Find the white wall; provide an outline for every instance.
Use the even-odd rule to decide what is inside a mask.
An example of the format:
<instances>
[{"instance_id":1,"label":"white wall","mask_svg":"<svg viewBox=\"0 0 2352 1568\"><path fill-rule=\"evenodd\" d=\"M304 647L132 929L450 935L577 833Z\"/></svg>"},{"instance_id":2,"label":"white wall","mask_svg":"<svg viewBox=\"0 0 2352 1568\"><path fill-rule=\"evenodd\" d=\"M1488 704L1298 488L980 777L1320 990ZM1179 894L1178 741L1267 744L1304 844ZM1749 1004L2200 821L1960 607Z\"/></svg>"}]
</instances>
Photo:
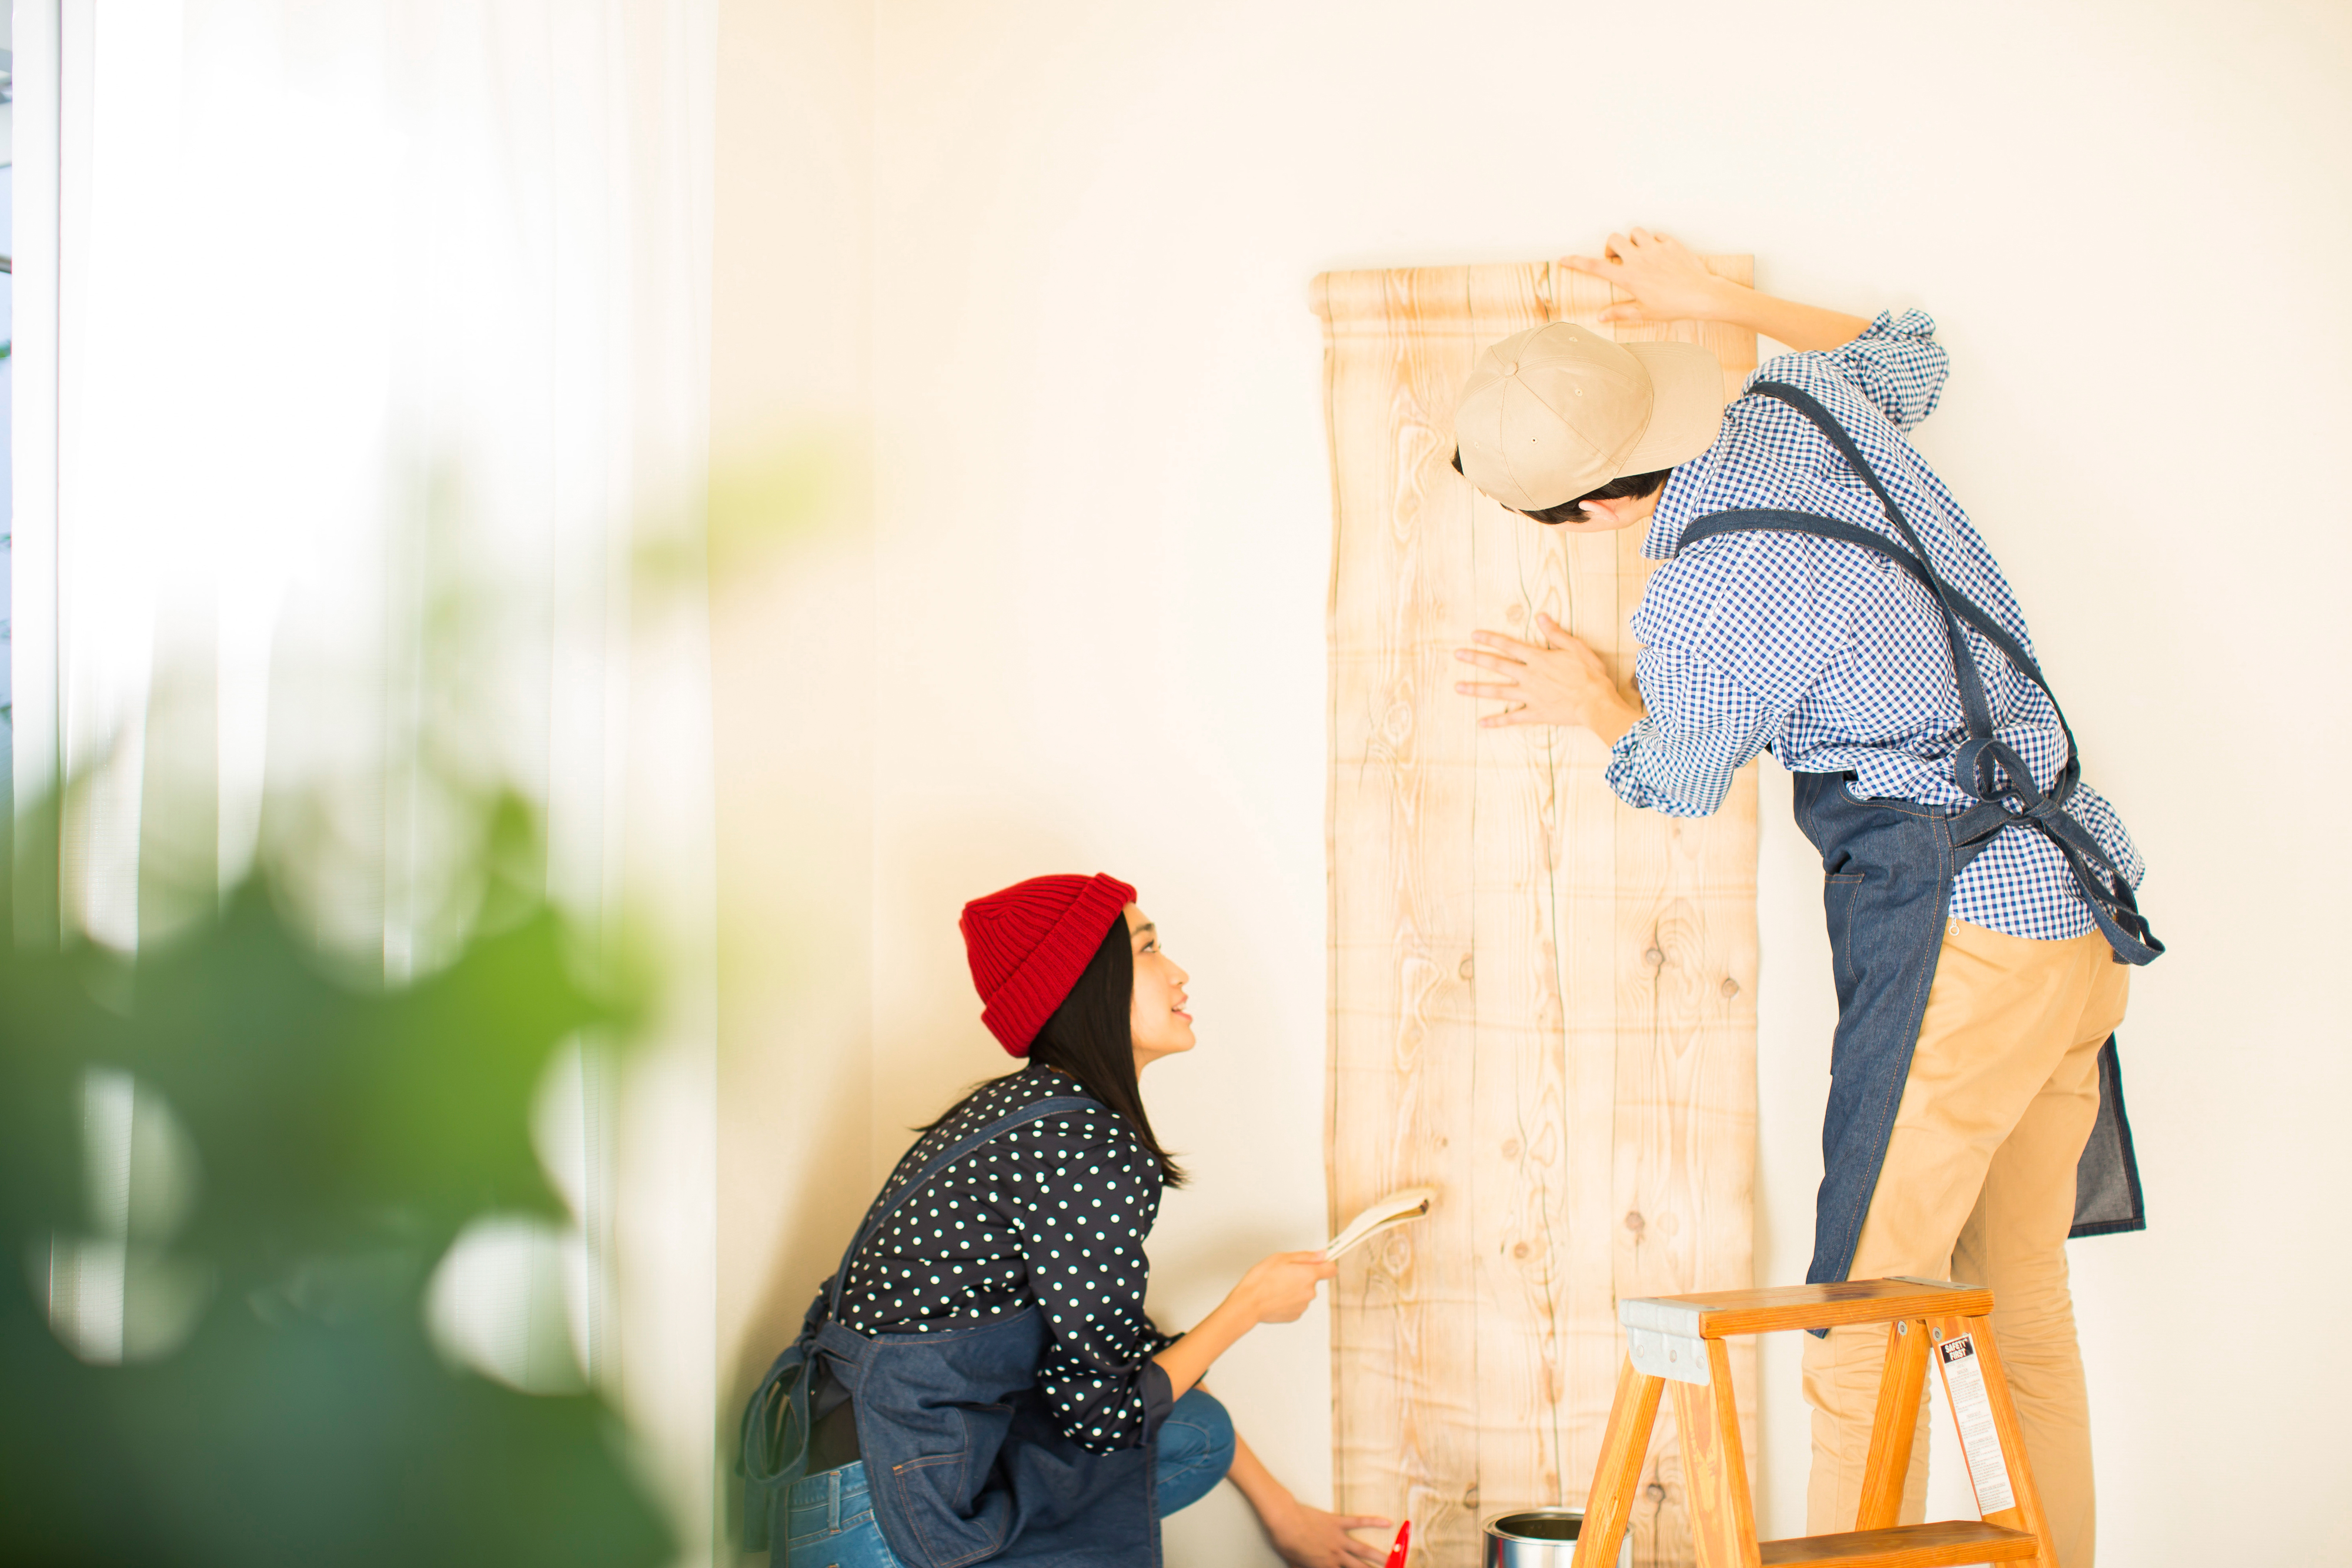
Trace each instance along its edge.
<instances>
[{"instance_id":1,"label":"white wall","mask_svg":"<svg viewBox=\"0 0 2352 1568\"><path fill-rule=\"evenodd\" d=\"M868 435L870 239L871 16L866 5L718 0L709 555L719 931L718 1101L717 1443L730 1461L742 1400L785 1343L870 1197L872 705L865 647L874 623ZM730 1513L737 1493L722 1474L717 1501Z\"/></svg>"},{"instance_id":2,"label":"white wall","mask_svg":"<svg viewBox=\"0 0 2352 1568\"><path fill-rule=\"evenodd\" d=\"M1956 364L1943 409L1920 437L2008 567L2102 788L2120 805L2154 867L2145 901L2175 952L2137 979L2125 1060L2153 1228L2075 1247L2078 1300L2094 1392L2108 1562L2332 1561L2351 1547L2320 1418L2352 1379L2262 1292L2324 1302L2352 1286L2329 1208L2352 1185L2352 1141L2338 1135L2347 1039L2326 955L2347 856L2330 821L2345 765L2347 510L2328 457L2352 412L2339 257L2352 250L2352 12L2316 5L1860 5L1219 3L879 4L871 34L876 610L856 639L872 683L873 1174L961 1084L1002 1065L978 1024L952 921L963 898L1035 871L1108 869L1134 881L1196 981L1202 1049L1152 1073L1154 1112L1199 1178L1169 1200L1154 1243L1156 1305L1175 1322L1203 1309L1252 1254L1315 1239L1323 1218L1325 602L1329 506L1309 277L1328 267L1548 257L1643 221L1709 248L1753 251L1765 287L1848 309L1927 304ZM1802 1277L1832 1012L1812 863L1786 818L1787 779L1767 764L1762 894L1760 1269L1771 1281ZM1326 1331L1318 1319L1253 1336L1214 1380L1276 1470L1311 1495L1328 1485ZM1801 1530L1805 1432L1790 1345L1773 1347L1760 1479L1768 1530ZM1170 1528L1172 1563L1265 1563L1228 1490Z\"/></svg>"}]
</instances>

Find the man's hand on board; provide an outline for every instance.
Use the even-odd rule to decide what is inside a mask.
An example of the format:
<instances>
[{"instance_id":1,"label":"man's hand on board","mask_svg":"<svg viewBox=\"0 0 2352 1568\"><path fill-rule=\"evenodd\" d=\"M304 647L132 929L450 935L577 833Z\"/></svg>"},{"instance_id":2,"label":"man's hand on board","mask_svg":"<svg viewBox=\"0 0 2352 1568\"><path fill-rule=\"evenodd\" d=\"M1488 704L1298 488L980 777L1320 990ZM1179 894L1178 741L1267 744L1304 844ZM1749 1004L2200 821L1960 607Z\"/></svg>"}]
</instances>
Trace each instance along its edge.
<instances>
[{"instance_id":1,"label":"man's hand on board","mask_svg":"<svg viewBox=\"0 0 2352 1568\"><path fill-rule=\"evenodd\" d=\"M1641 714L1619 694L1599 655L1544 614L1537 617L1538 642L1530 643L1500 632L1480 631L1474 635L1480 647L1456 649L1455 658L1495 673L1496 680L1457 682L1456 692L1477 699L1500 701L1509 706L1479 720L1483 728L1527 725L1573 726L1590 729L1605 741L1612 741L1632 728Z\"/></svg>"}]
</instances>

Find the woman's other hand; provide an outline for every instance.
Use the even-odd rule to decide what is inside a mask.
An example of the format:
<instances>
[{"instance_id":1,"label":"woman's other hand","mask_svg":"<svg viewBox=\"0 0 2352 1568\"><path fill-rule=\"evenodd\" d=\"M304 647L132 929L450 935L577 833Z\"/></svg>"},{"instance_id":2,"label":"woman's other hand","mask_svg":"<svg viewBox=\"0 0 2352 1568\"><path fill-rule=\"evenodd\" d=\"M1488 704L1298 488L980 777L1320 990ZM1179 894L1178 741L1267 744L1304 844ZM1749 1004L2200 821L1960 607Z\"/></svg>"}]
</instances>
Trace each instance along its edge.
<instances>
[{"instance_id":1,"label":"woman's other hand","mask_svg":"<svg viewBox=\"0 0 2352 1568\"><path fill-rule=\"evenodd\" d=\"M1388 1547L1361 1541L1348 1531L1360 1529L1393 1530L1391 1521L1372 1516L1341 1516L1292 1500L1287 1508L1278 1508L1261 1519L1279 1556L1294 1568L1353 1568L1357 1564L1383 1568Z\"/></svg>"},{"instance_id":2,"label":"woman's other hand","mask_svg":"<svg viewBox=\"0 0 2352 1568\"><path fill-rule=\"evenodd\" d=\"M1298 1568L1383 1568L1388 1548L1356 1539L1349 1531L1360 1529L1392 1531L1391 1521L1371 1516L1341 1516L1302 1503L1272 1475L1237 1431L1228 1476L1247 1500L1283 1561Z\"/></svg>"},{"instance_id":3,"label":"woman's other hand","mask_svg":"<svg viewBox=\"0 0 2352 1568\"><path fill-rule=\"evenodd\" d=\"M1636 226L1625 234L1610 234L1601 258L1575 256L1565 258L1570 269L1604 279L1633 298L1612 305L1600 313L1603 321L1648 322L1717 319L1726 308L1726 282L1708 272L1696 255L1676 239Z\"/></svg>"},{"instance_id":4,"label":"woman's other hand","mask_svg":"<svg viewBox=\"0 0 2352 1568\"><path fill-rule=\"evenodd\" d=\"M1241 1299L1256 1322L1285 1323L1297 1320L1313 1302L1319 1282L1336 1277L1337 1268L1318 1250L1270 1254L1247 1270L1234 1288L1234 1294Z\"/></svg>"}]
</instances>

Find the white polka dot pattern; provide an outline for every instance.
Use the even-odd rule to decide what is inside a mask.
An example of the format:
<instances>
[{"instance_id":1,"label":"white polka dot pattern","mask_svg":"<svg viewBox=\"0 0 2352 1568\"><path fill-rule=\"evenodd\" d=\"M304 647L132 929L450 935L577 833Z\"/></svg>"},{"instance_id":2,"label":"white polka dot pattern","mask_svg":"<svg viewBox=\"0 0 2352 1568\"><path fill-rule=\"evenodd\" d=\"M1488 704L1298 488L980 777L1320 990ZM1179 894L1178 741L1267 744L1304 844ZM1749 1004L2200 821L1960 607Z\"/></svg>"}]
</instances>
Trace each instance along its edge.
<instances>
[{"instance_id":1,"label":"white polka dot pattern","mask_svg":"<svg viewBox=\"0 0 2352 1568\"><path fill-rule=\"evenodd\" d=\"M1051 1335L1037 1380L1066 1435L1092 1451L1109 1452L1139 1442L1145 1421L1140 1380L1150 1357L1171 1341L1151 1325L1142 1308L1150 1268L1142 1246L1155 1220L1161 1186L1159 1166L1121 1116L1098 1104L1016 1126L956 1162L890 1217L852 1260L840 1309L843 1325L864 1334L938 1332L996 1321L1035 1303ZM880 1195L887 1198L940 1151L1006 1113L1043 1099L1086 1093L1069 1075L1034 1064L977 1091L904 1155Z\"/></svg>"}]
</instances>

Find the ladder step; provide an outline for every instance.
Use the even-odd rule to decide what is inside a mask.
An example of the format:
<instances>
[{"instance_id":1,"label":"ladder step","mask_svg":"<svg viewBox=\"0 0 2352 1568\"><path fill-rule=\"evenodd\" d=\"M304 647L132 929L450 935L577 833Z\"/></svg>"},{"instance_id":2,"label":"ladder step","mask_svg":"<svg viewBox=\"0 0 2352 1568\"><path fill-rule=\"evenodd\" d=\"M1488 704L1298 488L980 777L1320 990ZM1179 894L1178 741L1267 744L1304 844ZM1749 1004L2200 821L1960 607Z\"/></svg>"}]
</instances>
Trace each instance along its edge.
<instances>
[{"instance_id":1,"label":"ladder step","mask_svg":"<svg viewBox=\"0 0 2352 1568\"><path fill-rule=\"evenodd\" d=\"M1971 1521L1949 1521L1886 1529L1759 1542L1760 1560L1765 1568L1961 1568L1977 1563L2032 1559L2037 1552L2036 1538L2030 1534Z\"/></svg>"},{"instance_id":2,"label":"ladder step","mask_svg":"<svg viewBox=\"0 0 2352 1568\"><path fill-rule=\"evenodd\" d=\"M1980 1287L1911 1280L1864 1280L1811 1285L1620 1300L1620 1318L1625 1326L1710 1339L1737 1335L1937 1316L1970 1317L1990 1313L1992 1292Z\"/></svg>"}]
</instances>

